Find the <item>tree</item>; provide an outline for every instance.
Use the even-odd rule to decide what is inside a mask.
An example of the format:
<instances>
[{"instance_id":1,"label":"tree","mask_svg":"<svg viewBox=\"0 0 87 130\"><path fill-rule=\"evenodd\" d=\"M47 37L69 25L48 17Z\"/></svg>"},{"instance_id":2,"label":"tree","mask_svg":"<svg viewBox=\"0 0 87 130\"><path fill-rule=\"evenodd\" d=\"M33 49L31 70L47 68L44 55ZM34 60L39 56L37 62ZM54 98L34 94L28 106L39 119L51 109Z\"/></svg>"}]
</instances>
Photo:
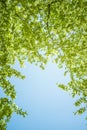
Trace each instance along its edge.
<instances>
[{"instance_id":1,"label":"tree","mask_svg":"<svg viewBox=\"0 0 87 130\"><path fill-rule=\"evenodd\" d=\"M87 20L87 0L24 0L26 1L20 0L0 0L0 86L3 90L7 97L0 97L0 126L1 130L6 130L6 126L12 115L15 111L16 113L24 116L28 113L22 111L22 109L17 106L14 102L15 97L16 99L16 94L14 86L10 82L10 77L15 76L19 78L25 78L22 74L13 68L13 66L17 59L22 67L25 60L36 65L39 65L44 70L45 65L49 60L50 57L60 68L64 65L66 69L65 74L70 73L71 80L66 87L64 84L57 85L65 90L66 90L71 92L72 96L79 95L79 100L75 102L75 106L79 106L84 103L84 107L82 107L75 113L82 114L87 108L87 52L87 44L86 40L87 36L87 28L86 24Z\"/></svg>"}]
</instances>

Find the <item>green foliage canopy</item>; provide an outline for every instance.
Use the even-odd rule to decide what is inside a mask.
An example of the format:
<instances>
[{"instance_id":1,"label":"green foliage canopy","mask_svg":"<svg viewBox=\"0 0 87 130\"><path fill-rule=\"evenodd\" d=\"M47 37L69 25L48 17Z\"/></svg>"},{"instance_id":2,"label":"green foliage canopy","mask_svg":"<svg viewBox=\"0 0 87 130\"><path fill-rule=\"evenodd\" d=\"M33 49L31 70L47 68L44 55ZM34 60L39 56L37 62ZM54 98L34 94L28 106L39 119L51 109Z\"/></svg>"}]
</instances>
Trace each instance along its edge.
<instances>
[{"instance_id":1,"label":"green foliage canopy","mask_svg":"<svg viewBox=\"0 0 87 130\"><path fill-rule=\"evenodd\" d=\"M12 65L14 65L17 59L22 67L26 59L30 63L34 63L35 65L39 65L43 70L45 65L49 61L49 57L61 68L64 64L66 69L65 74L70 73L71 80L66 87L64 84L57 85L65 90L70 91L73 97L76 95L80 96L79 100L75 102L75 106L79 106L84 103L84 106L79 109L76 113L81 114L87 109L86 104L87 106L87 40L86 42L87 36L87 0L13 0L15 1L9 0L0 0L0 85L7 96L5 97L1 97L0 102L0 126L1 130L5 130L7 122L11 117L12 113L15 112L18 114L25 116L27 112L23 112L21 108L19 108L14 102L15 97L16 99L16 94L14 86L9 82L8 78L15 76L19 78L25 78L21 73L14 69Z\"/></svg>"}]
</instances>

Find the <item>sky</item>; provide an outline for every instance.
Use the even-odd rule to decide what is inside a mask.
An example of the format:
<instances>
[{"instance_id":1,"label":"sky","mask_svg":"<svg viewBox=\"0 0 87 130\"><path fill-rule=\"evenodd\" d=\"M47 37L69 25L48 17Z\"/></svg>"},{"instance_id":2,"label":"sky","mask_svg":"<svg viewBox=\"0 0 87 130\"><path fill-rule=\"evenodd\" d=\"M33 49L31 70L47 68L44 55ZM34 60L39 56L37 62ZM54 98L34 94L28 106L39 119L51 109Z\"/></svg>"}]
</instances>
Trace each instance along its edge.
<instances>
[{"instance_id":1,"label":"sky","mask_svg":"<svg viewBox=\"0 0 87 130\"><path fill-rule=\"evenodd\" d=\"M11 80L12 83L15 84L15 88L17 93L17 97L15 101L18 105L28 112L28 114L24 119L22 116L14 114L13 115L10 122L8 124L7 130L87 130L87 124L86 126L87 121L85 119L87 112L80 116L74 116L73 112L77 110L77 108L73 105L75 100L75 99L72 98L69 93L64 91L61 89L57 87L56 83L62 83L66 84L69 80L69 75L66 76L66 78L63 74L64 72L64 68L62 69L58 69L56 65L50 62L49 62L46 67L45 70L42 70L38 67L37 66L26 63L26 67L21 69L20 68L18 64L15 65L15 68L22 72L26 77L24 80L13 78Z\"/></svg>"}]
</instances>

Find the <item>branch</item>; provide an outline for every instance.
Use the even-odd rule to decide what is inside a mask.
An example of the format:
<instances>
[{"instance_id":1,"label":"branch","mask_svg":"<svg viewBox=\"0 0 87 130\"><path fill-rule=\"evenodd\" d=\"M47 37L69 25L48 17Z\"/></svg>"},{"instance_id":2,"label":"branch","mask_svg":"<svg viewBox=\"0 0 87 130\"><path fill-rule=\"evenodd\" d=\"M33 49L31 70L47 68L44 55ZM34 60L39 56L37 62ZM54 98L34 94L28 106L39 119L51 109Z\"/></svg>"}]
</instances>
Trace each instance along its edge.
<instances>
[{"instance_id":1,"label":"branch","mask_svg":"<svg viewBox=\"0 0 87 130\"><path fill-rule=\"evenodd\" d=\"M48 22L50 15L50 4L48 4L48 11L47 22L47 29L48 27Z\"/></svg>"}]
</instances>

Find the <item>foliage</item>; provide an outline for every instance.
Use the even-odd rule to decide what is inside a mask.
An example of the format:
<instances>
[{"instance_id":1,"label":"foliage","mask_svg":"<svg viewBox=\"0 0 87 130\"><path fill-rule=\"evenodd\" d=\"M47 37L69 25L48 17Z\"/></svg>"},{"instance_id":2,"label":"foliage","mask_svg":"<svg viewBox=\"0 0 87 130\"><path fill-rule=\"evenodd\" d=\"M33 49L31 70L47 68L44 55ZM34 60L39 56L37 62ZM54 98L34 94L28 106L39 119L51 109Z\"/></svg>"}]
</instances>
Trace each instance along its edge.
<instances>
[{"instance_id":1,"label":"foliage","mask_svg":"<svg viewBox=\"0 0 87 130\"><path fill-rule=\"evenodd\" d=\"M76 95L80 95L80 99L74 104L77 106L84 104L84 107L79 109L77 113L79 114L84 112L86 110L87 100L87 44L86 40L87 36L87 0L13 0L0 0L0 85L7 96L0 99L0 126L1 130L6 130L6 124L8 120L11 116L14 111L18 114L25 115L26 112L23 113L21 109L17 107L13 100L16 98L16 93L14 87L8 79L12 76L15 76L20 78L24 78L21 73L16 70L11 66L15 64L15 62L17 59L22 67L25 60L36 65L39 65L44 70L44 66L48 61L51 57L55 63L61 68L65 64L66 68L65 76L69 71L71 79L67 86L63 85L58 86L64 89L71 92L73 97Z\"/></svg>"}]
</instances>

